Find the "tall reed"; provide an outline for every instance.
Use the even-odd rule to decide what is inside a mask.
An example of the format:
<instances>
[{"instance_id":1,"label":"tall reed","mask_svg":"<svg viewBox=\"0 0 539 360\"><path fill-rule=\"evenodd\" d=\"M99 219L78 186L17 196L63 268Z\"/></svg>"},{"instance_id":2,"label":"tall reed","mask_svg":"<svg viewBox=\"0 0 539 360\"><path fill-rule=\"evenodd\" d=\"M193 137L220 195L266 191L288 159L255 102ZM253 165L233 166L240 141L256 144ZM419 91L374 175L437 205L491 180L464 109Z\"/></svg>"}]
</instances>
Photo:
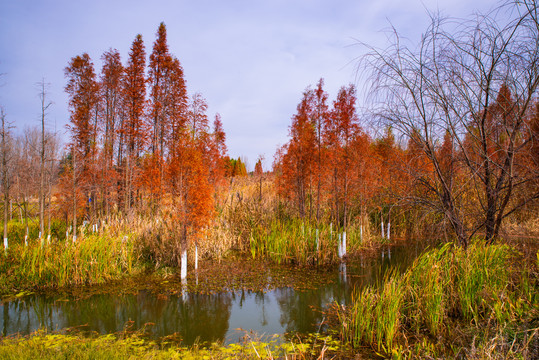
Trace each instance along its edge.
<instances>
[{"instance_id":1,"label":"tall reed","mask_svg":"<svg viewBox=\"0 0 539 360\"><path fill-rule=\"evenodd\" d=\"M39 287L61 287L70 285L99 284L113 279L117 279L141 270L141 266L138 261L133 242L125 237L111 237L104 235L93 234L78 237L76 242L68 241L55 241L43 244L35 240L29 242L28 246L17 244L10 248L7 254L0 257L0 268L5 269L1 274L5 281L0 282L0 286L9 286L8 280L12 280L11 286L27 289ZM2 293L10 289L3 288Z\"/></svg>"},{"instance_id":2,"label":"tall reed","mask_svg":"<svg viewBox=\"0 0 539 360\"><path fill-rule=\"evenodd\" d=\"M437 337L451 336L449 324L459 320L466 326L470 326L480 333L485 328L494 327L505 330L517 327L539 318L539 289L536 277L531 277L528 271L515 266L516 251L506 245L487 245L478 241L472 243L467 249L447 244L438 249L431 249L422 254L406 272L401 275L393 271L386 275L383 285L379 287L370 286L356 291L350 305L339 310L342 338L354 346L371 345L388 354L402 348L403 343L398 344L398 339L408 339L427 333ZM516 341L515 332L507 332ZM453 339L446 339L447 343L451 343Z\"/></svg>"}]
</instances>

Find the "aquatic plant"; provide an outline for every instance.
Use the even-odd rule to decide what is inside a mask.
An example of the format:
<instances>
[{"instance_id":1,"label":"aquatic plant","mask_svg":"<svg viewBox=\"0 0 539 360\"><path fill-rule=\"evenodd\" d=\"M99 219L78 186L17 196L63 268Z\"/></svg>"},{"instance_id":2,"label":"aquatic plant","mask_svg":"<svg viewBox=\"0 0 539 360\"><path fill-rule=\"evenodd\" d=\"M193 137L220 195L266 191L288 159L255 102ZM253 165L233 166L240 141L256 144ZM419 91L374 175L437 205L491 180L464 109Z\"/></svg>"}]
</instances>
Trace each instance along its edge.
<instances>
[{"instance_id":1,"label":"aquatic plant","mask_svg":"<svg viewBox=\"0 0 539 360\"><path fill-rule=\"evenodd\" d=\"M504 342L511 340L517 345L509 350L531 341L528 336L535 336L537 346L537 333L539 313L539 302L537 276L524 269L515 266L516 251L507 245L489 245L477 240L466 249L449 244L424 252L405 273L390 272L381 286L364 288L355 292L351 305L338 309L342 339L354 346L371 345L378 351L387 354L413 354L413 343L409 343L410 338L422 339L414 345L425 343L414 350L419 355L429 348L428 354L440 351L439 344L426 341L423 337L429 333L446 345L453 343L452 332L455 326L462 327L461 333L469 333L461 341L472 341L477 335L489 339L493 336L502 337ZM461 351L447 348L442 351ZM469 342L462 345L469 350ZM528 334L525 340L522 334Z\"/></svg>"},{"instance_id":2,"label":"aquatic plant","mask_svg":"<svg viewBox=\"0 0 539 360\"><path fill-rule=\"evenodd\" d=\"M27 337L11 337L0 339L0 359L55 359L62 358L85 359L232 359L286 358L295 359L322 358L326 355L335 353L340 348L339 341L329 336L322 337L314 336L309 337L304 341L300 338L298 342L287 341L277 336L272 337L264 341L255 334L247 333L242 342L225 345L219 342L204 345L198 344L188 347L181 345L181 339L177 340L172 337L155 340L150 340L140 332L131 333L123 332L105 335L74 333L48 333L44 331L39 331Z\"/></svg>"},{"instance_id":3,"label":"aquatic plant","mask_svg":"<svg viewBox=\"0 0 539 360\"><path fill-rule=\"evenodd\" d=\"M38 241L31 241L27 244L14 244L4 256L0 257L0 290L3 294L21 290L47 287L49 288L76 285L98 284L140 272L144 266L139 261L134 248L134 243L127 235L121 236L111 236L111 234L99 234L95 233L77 237L77 241L59 241L55 239L50 243L42 243Z\"/></svg>"}]
</instances>

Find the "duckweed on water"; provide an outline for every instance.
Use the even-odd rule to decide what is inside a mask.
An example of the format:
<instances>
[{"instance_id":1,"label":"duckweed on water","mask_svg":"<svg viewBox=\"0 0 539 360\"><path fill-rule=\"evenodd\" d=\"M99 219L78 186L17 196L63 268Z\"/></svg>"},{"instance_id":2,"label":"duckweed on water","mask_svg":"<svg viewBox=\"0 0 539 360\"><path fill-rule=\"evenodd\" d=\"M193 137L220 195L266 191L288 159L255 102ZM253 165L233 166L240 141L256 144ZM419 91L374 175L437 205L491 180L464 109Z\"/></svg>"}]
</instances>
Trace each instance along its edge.
<instances>
[{"instance_id":1,"label":"duckweed on water","mask_svg":"<svg viewBox=\"0 0 539 360\"><path fill-rule=\"evenodd\" d=\"M255 334L246 333L242 343L226 345L214 343L207 346L195 345L191 347L180 346L176 341L165 338L158 341L146 339L143 333L139 332L131 334L124 333L104 335L73 333L50 333L39 331L27 337L17 337L5 338L0 341L0 359L56 359L60 358L79 359L230 359L279 358L302 359L317 358L321 356L340 357L347 353L347 348L340 343L335 337L313 334L295 339L296 341L287 341L277 336L272 337L269 341L260 341Z\"/></svg>"}]
</instances>

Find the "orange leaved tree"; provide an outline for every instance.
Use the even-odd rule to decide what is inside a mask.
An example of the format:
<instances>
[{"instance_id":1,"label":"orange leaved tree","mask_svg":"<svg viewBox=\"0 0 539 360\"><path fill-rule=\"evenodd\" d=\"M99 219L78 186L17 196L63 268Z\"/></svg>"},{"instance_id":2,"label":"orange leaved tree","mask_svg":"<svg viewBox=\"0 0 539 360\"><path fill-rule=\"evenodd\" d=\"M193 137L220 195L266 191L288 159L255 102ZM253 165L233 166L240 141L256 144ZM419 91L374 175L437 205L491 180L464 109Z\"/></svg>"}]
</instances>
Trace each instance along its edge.
<instances>
[{"instance_id":1,"label":"orange leaved tree","mask_svg":"<svg viewBox=\"0 0 539 360\"><path fill-rule=\"evenodd\" d=\"M65 90L69 96L70 124L67 126L71 134L71 140L68 146L71 154L71 166L65 168L65 176L70 177L72 181L73 221L74 236L76 236L77 222L77 215L79 208L84 205L77 201L81 192L88 201L92 201L95 167L96 124L95 123L98 100L98 86L93 64L88 54L84 53L80 56L73 57L65 70L65 75L68 80Z\"/></svg>"}]
</instances>

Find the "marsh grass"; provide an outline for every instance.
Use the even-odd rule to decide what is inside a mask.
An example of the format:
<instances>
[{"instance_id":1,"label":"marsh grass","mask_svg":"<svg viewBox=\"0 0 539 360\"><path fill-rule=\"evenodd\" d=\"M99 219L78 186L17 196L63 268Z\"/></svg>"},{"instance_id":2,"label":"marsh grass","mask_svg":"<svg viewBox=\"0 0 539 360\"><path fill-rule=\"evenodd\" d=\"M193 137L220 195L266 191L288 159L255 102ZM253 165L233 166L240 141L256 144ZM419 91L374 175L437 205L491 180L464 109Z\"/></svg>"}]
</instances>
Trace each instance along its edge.
<instances>
[{"instance_id":1,"label":"marsh grass","mask_svg":"<svg viewBox=\"0 0 539 360\"><path fill-rule=\"evenodd\" d=\"M8 222L7 230L10 247L13 244L24 243L25 236L27 231L25 222L18 219L14 219ZM66 226L65 222L55 219L51 220L51 238L57 238L55 239L65 240ZM28 240L33 239L39 239L39 220L36 218L28 218ZM0 223L0 232L3 232L3 225ZM47 237L48 233L47 233L42 236Z\"/></svg>"},{"instance_id":2,"label":"marsh grass","mask_svg":"<svg viewBox=\"0 0 539 360\"><path fill-rule=\"evenodd\" d=\"M29 242L28 246L21 244L16 244L9 248L8 252L0 257L0 288L3 294L15 291L42 288L53 288L76 285L82 285L99 284L139 272L143 269L134 250L134 242L127 236L113 236L109 233L101 234L96 233L79 236L76 242L55 240L47 245L35 240Z\"/></svg>"},{"instance_id":3,"label":"marsh grass","mask_svg":"<svg viewBox=\"0 0 539 360\"><path fill-rule=\"evenodd\" d=\"M338 311L342 338L354 346L368 345L385 354L415 354L439 352L441 343L445 352L460 352L447 345L453 343L455 334L453 328L456 323L462 328L461 348L470 350L473 343L480 343L483 349L494 344L514 343L508 350L527 348L529 343L537 347L537 331L532 329L539 327L539 303L537 274L519 267L517 263L518 255L509 245L486 245L478 240L465 249L449 244L424 252L403 275L392 270L379 287L370 286L357 291L354 295L351 305ZM438 340L432 343L426 335ZM481 342L477 342L476 337L482 338ZM530 336L536 337L532 342ZM522 334L528 334L526 339Z\"/></svg>"},{"instance_id":4,"label":"marsh grass","mask_svg":"<svg viewBox=\"0 0 539 360\"><path fill-rule=\"evenodd\" d=\"M366 287L355 294L352 300L352 306L349 313L340 312L340 321L342 325L342 335L345 340L352 343L354 347L359 347L360 345L367 344L375 345L377 351L386 351L393 348L396 336L397 336L401 321L404 296L404 288L406 285L406 277L397 275L396 271L390 271L386 274L382 285L378 288L370 287Z\"/></svg>"},{"instance_id":5,"label":"marsh grass","mask_svg":"<svg viewBox=\"0 0 539 360\"><path fill-rule=\"evenodd\" d=\"M250 254L252 258L266 258L280 264L286 263L298 265L325 265L339 262L338 251L338 237L342 235L343 231L330 223L329 218L322 218L318 225L315 220L311 218L299 219L282 203L276 193L272 177L268 176L263 181L263 196L260 200L258 182L248 177L242 178L235 178L231 183L228 191L228 195L221 204L219 210L219 220L214 222L208 233L207 238L213 240L201 244L202 252L210 257L218 257L232 249L242 251ZM372 237L367 226L362 233L359 224L353 223L347 229L347 249L349 254L379 242L376 238Z\"/></svg>"},{"instance_id":6,"label":"marsh grass","mask_svg":"<svg viewBox=\"0 0 539 360\"><path fill-rule=\"evenodd\" d=\"M303 265L326 265L339 262L338 245L343 233L341 229L336 229L330 224L318 224L298 219L274 220L266 226L257 226L251 229L249 245L250 254L255 258L268 258L278 263L289 263ZM369 247L373 245L371 238L367 239L365 235L362 240L359 231L359 227L352 226L347 229L347 250L348 254L356 252L365 247Z\"/></svg>"}]
</instances>

